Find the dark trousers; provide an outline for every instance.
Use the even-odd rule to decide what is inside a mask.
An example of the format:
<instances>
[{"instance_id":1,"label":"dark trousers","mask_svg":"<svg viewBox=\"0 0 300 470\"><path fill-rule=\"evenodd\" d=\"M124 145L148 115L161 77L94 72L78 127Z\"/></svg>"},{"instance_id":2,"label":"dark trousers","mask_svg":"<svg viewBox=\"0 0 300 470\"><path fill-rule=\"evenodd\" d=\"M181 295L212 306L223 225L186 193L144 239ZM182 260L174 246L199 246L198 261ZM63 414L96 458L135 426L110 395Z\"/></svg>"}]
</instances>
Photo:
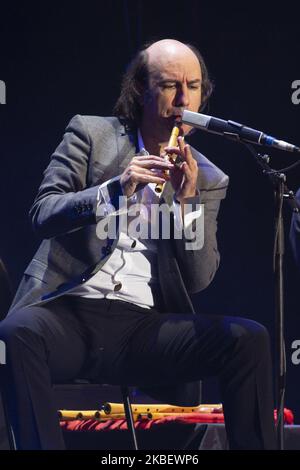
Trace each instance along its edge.
<instances>
[{"instance_id":1,"label":"dark trousers","mask_svg":"<svg viewBox=\"0 0 300 470\"><path fill-rule=\"evenodd\" d=\"M51 384L68 381L80 377L112 384L124 384L140 386L169 385L193 381L212 376L218 377L224 410L227 435L231 449L275 449L272 386L272 368L268 333L263 326L255 322L238 317L184 314L162 314L154 309L148 310L124 301L88 299L64 296L40 306L27 307L15 311L0 324L0 337L6 344L7 364L5 368L5 381L9 411L18 449L64 449L64 443L53 401Z\"/></svg>"}]
</instances>

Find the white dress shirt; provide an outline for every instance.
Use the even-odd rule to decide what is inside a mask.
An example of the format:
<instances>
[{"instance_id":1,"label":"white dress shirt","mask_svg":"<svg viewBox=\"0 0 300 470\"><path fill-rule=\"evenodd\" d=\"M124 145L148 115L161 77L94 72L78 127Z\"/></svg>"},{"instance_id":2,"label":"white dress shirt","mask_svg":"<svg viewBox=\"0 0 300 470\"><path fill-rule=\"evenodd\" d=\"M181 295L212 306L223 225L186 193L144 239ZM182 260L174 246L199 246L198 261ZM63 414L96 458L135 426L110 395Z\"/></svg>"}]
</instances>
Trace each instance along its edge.
<instances>
[{"instance_id":1,"label":"white dress shirt","mask_svg":"<svg viewBox=\"0 0 300 470\"><path fill-rule=\"evenodd\" d=\"M162 297L159 283L157 267L157 240L134 237L130 236L130 231L121 231L117 244L112 254L96 274L92 276L89 280L69 291L67 295L78 296L89 298L102 298L122 300L135 304L148 309L153 306L161 308ZM127 198L127 207L133 204L142 203L147 209L147 214L143 213L147 223L150 225L151 204L158 204L161 195L155 192L156 183L149 183L142 189L134 193L131 197ZM181 228L183 223L186 228L197 217L201 214L201 210L186 214L182 222L181 205L173 199L173 208L175 223ZM107 185L113 180L117 180L121 176L117 176L99 186L99 201L108 205L110 201ZM138 129L138 140L139 152L149 156L149 154L145 149L140 131Z\"/></svg>"},{"instance_id":2,"label":"white dress shirt","mask_svg":"<svg viewBox=\"0 0 300 470\"><path fill-rule=\"evenodd\" d=\"M127 234L121 231L118 242L113 252L106 263L101 267L99 271L83 284L76 286L73 290L69 291L67 295L72 295L90 298L102 298L122 300L133 303L148 309L154 305L158 307L161 296L157 270L157 240L134 238ZM151 204L159 202L160 195L155 192L156 183L150 183L128 199L129 204L136 203L143 203L149 210ZM101 193L101 200L110 203L106 187L111 180L100 185L99 189ZM145 150L140 131L138 131L139 151L149 155ZM180 204L173 202L176 207L177 217L181 217L181 213ZM113 179L121 178L119 176Z\"/></svg>"}]
</instances>

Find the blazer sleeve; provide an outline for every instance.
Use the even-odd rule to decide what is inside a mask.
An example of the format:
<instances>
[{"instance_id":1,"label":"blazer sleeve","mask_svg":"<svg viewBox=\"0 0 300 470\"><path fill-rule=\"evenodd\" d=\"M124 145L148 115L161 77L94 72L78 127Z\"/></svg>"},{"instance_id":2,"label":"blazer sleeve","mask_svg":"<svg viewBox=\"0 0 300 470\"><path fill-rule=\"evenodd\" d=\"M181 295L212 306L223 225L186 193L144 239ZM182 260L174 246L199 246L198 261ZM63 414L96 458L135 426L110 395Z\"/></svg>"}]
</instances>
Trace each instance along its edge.
<instances>
[{"instance_id":1,"label":"blazer sleeve","mask_svg":"<svg viewBox=\"0 0 300 470\"><path fill-rule=\"evenodd\" d=\"M96 223L96 211L99 204L98 193L99 185L92 187L87 187L87 178L91 146L88 130L83 116L77 115L72 118L67 127L62 141L53 153L49 164L44 172L44 176L37 195L29 212L34 232L42 238L50 238L79 229L87 225ZM113 183L110 188L111 196L117 198L118 194L122 194L119 183Z\"/></svg>"},{"instance_id":2,"label":"blazer sleeve","mask_svg":"<svg viewBox=\"0 0 300 470\"><path fill-rule=\"evenodd\" d=\"M186 286L189 293L195 293L205 289L213 279L219 265L220 259L218 248L216 235L217 231L217 218L221 200L225 198L229 179L226 175L222 174L221 179L212 187L207 190L200 190L200 196L193 198L194 202L203 204L203 215L204 213L203 226L204 233L203 240L203 246L198 249L185 249L189 240L184 232L180 239L174 240L175 246L176 258L183 278Z\"/></svg>"}]
</instances>

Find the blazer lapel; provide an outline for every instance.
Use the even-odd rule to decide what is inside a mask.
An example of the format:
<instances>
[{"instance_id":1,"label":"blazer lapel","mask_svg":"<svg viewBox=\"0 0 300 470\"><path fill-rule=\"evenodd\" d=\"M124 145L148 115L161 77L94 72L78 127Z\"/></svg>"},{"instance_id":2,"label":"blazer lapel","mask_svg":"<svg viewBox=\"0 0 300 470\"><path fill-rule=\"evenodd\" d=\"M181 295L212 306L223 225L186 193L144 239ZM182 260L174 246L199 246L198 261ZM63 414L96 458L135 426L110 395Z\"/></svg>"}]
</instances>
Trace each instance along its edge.
<instances>
[{"instance_id":1,"label":"blazer lapel","mask_svg":"<svg viewBox=\"0 0 300 470\"><path fill-rule=\"evenodd\" d=\"M134 133L130 133L125 131L124 126L121 126L117 134L118 161L118 165L119 173L123 172L123 171L137 152L136 145L136 139Z\"/></svg>"},{"instance_id":2,"label":"blazer lapel","mask_svg":"<svg viewBox=\"0 0 300 470\"><path fill-rule=\"evenodd\" d=\"M165 203L167 203L170 207L171 205L172 207L174 190L170 181L167 181L164 185L163 191L161 195L160 202L160 204Z\"/></svg>"}]
</instances>

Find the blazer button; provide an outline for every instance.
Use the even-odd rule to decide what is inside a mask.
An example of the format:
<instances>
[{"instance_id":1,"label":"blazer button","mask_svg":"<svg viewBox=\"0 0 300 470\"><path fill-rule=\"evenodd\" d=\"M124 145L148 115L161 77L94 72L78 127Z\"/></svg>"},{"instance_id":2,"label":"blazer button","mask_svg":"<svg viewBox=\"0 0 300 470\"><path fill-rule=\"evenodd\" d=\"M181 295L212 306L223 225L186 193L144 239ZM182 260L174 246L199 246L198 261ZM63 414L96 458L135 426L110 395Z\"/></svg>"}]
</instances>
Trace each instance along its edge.
<instances>
[{"instance_id":1,"label":"blazer button","mask_svg":"<svg viewBox=\"0 0 300 470\"><path fill-rule=\"evenodd\" d=\"M118 282L114 287L114 291L119 291L122 287L122 283L120 282Z\"/></svg>"},{"instance_id":2,"label":"blazer button","mask_svg":"<svg viewBox=\"0 0 300 470\"><path fill-rule=\"evenodd\" d=\"M104 256L105 256L109 255L112 251L111 246L104 246L106 247L102 247L101 251Z\"/></svg>"}]
</instances>

